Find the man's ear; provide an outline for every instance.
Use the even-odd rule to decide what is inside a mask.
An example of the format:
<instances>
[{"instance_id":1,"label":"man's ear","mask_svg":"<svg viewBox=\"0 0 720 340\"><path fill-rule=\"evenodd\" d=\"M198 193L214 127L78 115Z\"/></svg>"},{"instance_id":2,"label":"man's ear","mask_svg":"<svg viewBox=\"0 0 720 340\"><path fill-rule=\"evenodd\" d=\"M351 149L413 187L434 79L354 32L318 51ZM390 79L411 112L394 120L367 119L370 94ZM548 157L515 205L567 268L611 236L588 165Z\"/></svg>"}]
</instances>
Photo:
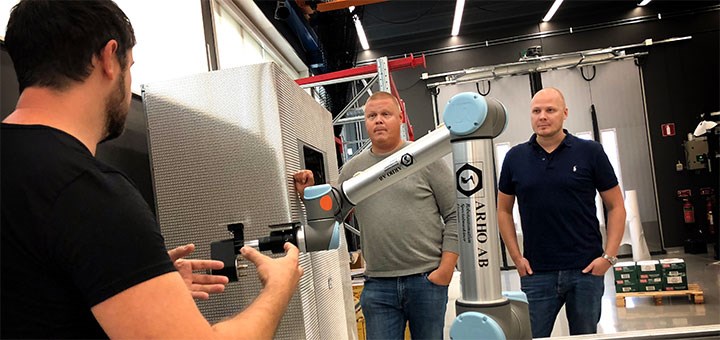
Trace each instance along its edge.
<instances>
[{"instance_id":1,"label":"man's ear","mask_svg":"<svg viewBox=\"0 0 720 340\"><path fill-rule=\"evenodd\" d=\"M117 56L118 44L117 40L111 39L106 44L101 50L99 54L98 61L99 66L104 75L106 75L112 79L118 76L121 71L119 67L119 61Z\"/></svg>"}]
</instances>

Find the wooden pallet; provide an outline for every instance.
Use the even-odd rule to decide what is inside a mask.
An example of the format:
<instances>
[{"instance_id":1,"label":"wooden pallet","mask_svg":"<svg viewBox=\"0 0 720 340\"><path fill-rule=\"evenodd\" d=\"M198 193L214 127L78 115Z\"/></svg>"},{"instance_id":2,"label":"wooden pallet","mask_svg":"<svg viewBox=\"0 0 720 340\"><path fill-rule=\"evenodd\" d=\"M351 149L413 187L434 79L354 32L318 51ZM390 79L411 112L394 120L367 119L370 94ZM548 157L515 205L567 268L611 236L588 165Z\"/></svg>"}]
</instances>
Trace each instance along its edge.
<instances>
[{"instance_id":1,"label":"wooden pallet","mask_svg":"<svg viewBox=\"0 0 720 340\"><path fill-rule=\"evenodd\" d=\"M656 305L663 305L662 297L675 296L681 296L686 295L688 299L696 304L700 304L704 303L703 292L698 284L690 283L692 284L688 284L688 290L670 291L642 292L616 293L616 303L617 307L625 307L625 297L652 297Z\"/></svg>"}]
</instances>

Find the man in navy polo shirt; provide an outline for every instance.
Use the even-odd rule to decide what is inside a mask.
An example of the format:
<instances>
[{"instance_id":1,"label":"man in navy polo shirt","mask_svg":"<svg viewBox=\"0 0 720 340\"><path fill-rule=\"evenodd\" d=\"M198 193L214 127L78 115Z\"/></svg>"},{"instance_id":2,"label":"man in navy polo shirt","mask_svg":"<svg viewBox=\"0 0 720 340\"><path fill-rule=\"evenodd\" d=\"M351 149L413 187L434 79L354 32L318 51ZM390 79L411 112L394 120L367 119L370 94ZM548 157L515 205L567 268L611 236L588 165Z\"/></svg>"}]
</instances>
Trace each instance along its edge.
<instances>
[{"instance_id":1,"label":"man in navy polo shirt","mask_svg":"<svg viewBox=\"0 0 720 340\"><path fill-rule=\"evenodd\" d=\"M625 212L622 195L611 164L599 143L577 138L563 129L563 122L569 116L563 95L557 88L546 88L536 93L531 102L531 122L534 133L528 142L513 147L506 155L499 181L498 204L498 221L501 234L520 276L522 289L528 297L533 338L550 336L557 315L564 303L571 335L596 333L601 310L601 302L604 289L603 277L605 273L617 260L616 256L624 230ZM596 189L599 193L608 211L607 224L607 243L603 251L595 203ZM520 252L516 236L512 212L516 196L518 200L524 238L524 254Z\"/></svg>"}]
</instances>

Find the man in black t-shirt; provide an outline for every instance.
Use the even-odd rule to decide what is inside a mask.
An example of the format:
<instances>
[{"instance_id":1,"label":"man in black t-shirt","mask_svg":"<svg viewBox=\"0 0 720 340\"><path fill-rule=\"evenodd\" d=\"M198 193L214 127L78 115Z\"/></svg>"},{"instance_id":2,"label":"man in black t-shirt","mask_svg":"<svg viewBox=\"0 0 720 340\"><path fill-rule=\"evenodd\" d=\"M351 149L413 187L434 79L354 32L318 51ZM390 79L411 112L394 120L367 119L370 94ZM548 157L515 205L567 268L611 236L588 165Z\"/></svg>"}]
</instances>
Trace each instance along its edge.
<instances>
[{"instance_id":1,"label":"man in black t-shirt","mask_svg":"<svg viewBox=\"0 0 720 340\"><path fill-rule=\"evenodd\" d=\"M213 267L217 263L181 259L195 248L191 245L167 251L158 225L151 211L128 177L94 158L97 143L120 136L129 109L132 55L135 39L133 29L126 15L111 0L61 1L39 1L23 0L12 9L4 41L15 67L20 89L16 110L3 121L0 134L1 241L0 310L0 338L196 338L233 337L266 338L272 337L302 275L296 247L286 243L287 256L273 260L250 248L242 248L242 255L256 265L264 289L251 305L233 318L211 325L202 316L193 300L221 290L226 279L218 280L217 276L193 275L192 270Z\"/></svg>"}]
</instances>

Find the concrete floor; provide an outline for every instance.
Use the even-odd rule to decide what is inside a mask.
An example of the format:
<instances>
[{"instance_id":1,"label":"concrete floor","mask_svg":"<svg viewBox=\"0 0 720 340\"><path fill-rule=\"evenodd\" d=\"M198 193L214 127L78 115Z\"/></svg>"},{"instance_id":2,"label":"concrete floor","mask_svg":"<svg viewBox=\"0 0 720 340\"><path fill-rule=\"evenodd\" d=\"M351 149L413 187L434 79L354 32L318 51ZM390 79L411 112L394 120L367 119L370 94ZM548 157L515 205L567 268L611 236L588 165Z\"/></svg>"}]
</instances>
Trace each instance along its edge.
<instances>
[{"instance_id":1,"label":"concrete floor","mask_svg":"<svg viewBox=\"0 0 720 340\"><path fill-rule=\"evenodd\" d=\"M663 305L654 305L653 299L648 297L626 298L626 307L616 307L615 290L612 272L607 272L605 279L605 294L603 298L601 319L598 328L598 334L609 334L629 331L673 328L703 325L720 324L720 261L713 260L712 249L706 254L685 254L681 248L667 249L667 255L653 256L652 259L673 258L681 258L685 260L687 267L688 282L700 284L704 297L704 304L694 304L685 297L663 297ZM445 338L449 340L449 330L455 315L454 303L456 299L460 297L460 275L457 271L450 286L448 309L446 317ZM501 272L503 290L520 290L520 284L516 269ZM551 337L569 336L567 321L564 308L559 313Z\"/></svg>"}]
</instances>

